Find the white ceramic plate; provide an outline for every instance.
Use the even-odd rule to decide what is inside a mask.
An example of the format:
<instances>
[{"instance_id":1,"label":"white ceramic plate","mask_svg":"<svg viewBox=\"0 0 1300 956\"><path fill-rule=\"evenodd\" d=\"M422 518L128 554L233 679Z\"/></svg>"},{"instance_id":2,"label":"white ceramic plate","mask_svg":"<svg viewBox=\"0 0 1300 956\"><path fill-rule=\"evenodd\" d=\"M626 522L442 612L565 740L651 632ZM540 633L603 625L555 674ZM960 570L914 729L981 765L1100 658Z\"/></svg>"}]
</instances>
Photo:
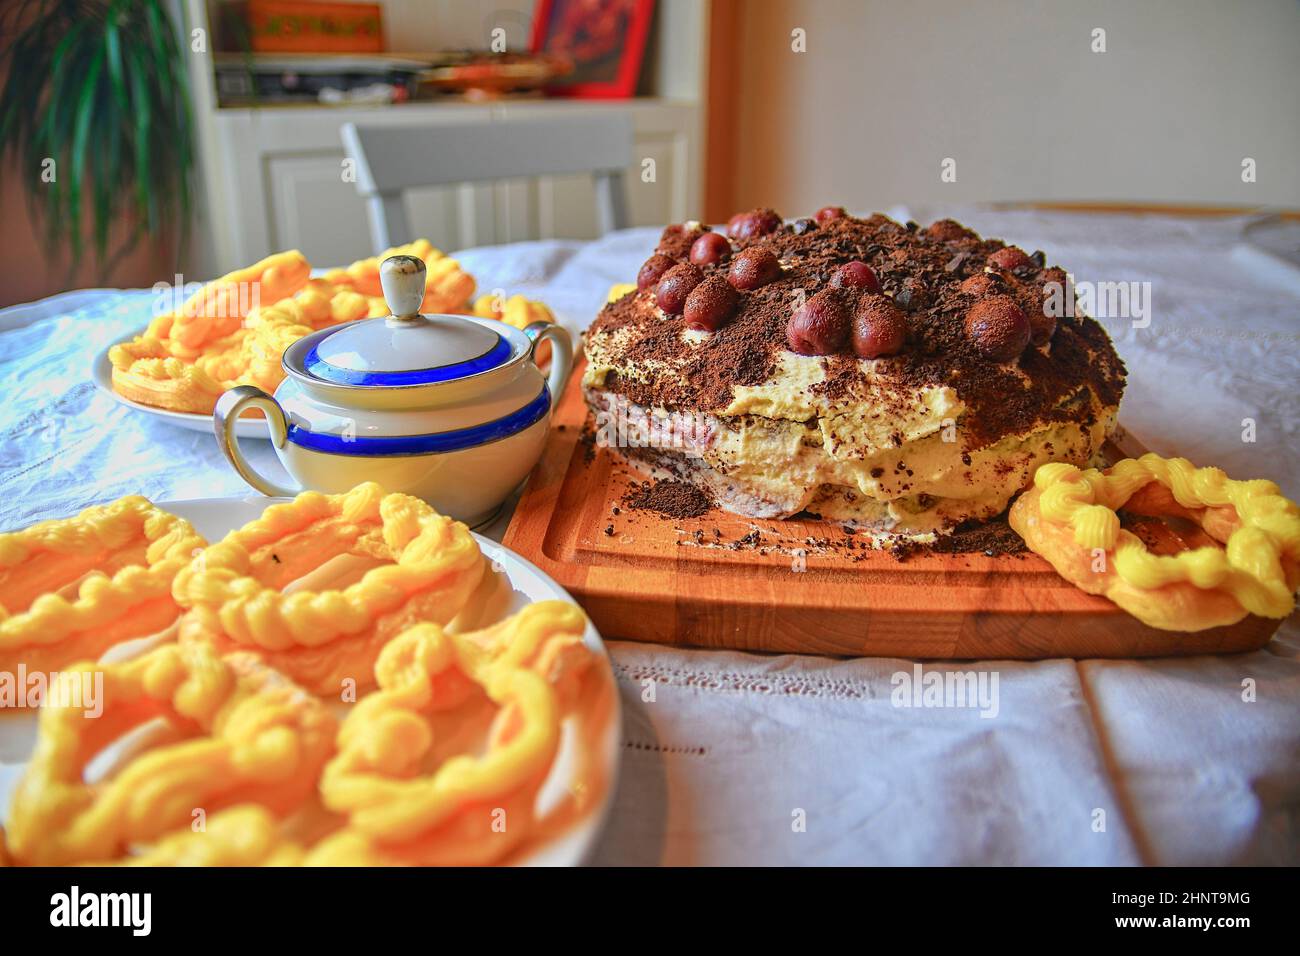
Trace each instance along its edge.
<instances>
[{"instance_id":1,"label":"white ceramic plate","mask_svg":"<svg viewBox=\"0 0 1300 956\"><path fill-rule=\"evenodd\" d=\"M577 866L588 857L604 825L615 788L620 759L621 712L617 691L613 696L613 714L603 734L598 758L605 769L606 788L594 810L553 839L529 850L517 863L530 866ZM505 612L512 613L535 601L557 599L573 602L571 596L539 568L501 545L475 533L475 538L497 573L505 576L511 590ZM227 533L258 517L268 505L290 500L260 497L240 499L199 499L156 503L162 508L191 522L210 541L217 541ZM36 720L32 712L0 712L0 826L7 818L11 795L35 742ZM538 796L542 808L565 792L574 773L576 727L566 725L561 747L551 773ZM584 637L585 643L600 656L612 687L614 679L606 650L596 629L589 622Z\"/></svg>"},{"instance_id":2,"label":"white ceramic plate","mask_svg":"<svg viewBox=\"0 0 1300 956\"><path fill-rule=\"evenodd\" d=\"M95 385L121 404L184 428L209 434L213 433L214 427L212 415L178 412L146 405L128 399L115 391L112 386L112 366L107 354L113 345L128 342L145 330L141 329L109 344L96 355L92 367L92 377ZM235 426L237 437L241 439L254 439L271 440L266 418L245 418L240 419Z\"/></svg>"}]
</instances>

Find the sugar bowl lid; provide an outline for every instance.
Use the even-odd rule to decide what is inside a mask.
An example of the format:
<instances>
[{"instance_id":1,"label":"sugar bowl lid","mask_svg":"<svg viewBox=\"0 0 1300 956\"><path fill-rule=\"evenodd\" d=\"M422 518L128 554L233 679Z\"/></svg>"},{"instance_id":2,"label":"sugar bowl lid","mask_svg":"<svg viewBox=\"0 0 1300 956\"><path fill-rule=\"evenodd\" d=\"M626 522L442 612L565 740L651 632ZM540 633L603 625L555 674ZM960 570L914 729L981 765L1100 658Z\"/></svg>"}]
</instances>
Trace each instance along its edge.
<instances>
[{"instance_id":1,"label":"sugar bowl lid","mask_svg":"<svg viewBox=\"0 0 1300 956\"><path fill-rule=\"evenodd\" d=\"M532 343L525 335L504 324L454 315L424 315L419 312L425 294L426 264L416 256L399 255L386 258L380 266L380 281L391 316L365 319L322 330L297 341L284 353L283 362L287 373L324 385L385 388L429 385L452 382L500 368L529 352Z\"/></svg>"}]
</instances>

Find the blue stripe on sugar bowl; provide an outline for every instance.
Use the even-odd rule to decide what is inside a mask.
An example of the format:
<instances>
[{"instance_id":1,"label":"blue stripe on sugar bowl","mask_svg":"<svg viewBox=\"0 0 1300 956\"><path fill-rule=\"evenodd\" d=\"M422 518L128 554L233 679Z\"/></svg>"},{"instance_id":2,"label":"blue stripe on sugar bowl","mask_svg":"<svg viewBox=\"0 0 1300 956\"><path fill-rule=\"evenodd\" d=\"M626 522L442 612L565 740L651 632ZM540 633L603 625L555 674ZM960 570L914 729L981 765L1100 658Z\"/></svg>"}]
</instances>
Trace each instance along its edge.
<instances>
[{"instance_id":1,"label":"blue stripe on sugar bowl","mask_svg":"<svg viewBox=\"0 0 1300 956\"><path fill-rule=\"evenodd\" d=\"M287 441L306 449L323 453L351 456L407 456L451 452L486 444L510 437L530 427L547 416L551 402L549 389L545 385L538 396L520 409L498 419L475 426L429 434L393 436L349 436L310 431L293 423L287 430Z\"/></svg>"},{"instance_id":2,"label":"blue stripe on sugar bowl","mask_svg":"<svg viewBox=\"0 0 1300 956\"><path fill-rule=\"evenodd\" d=\"M498 368L505 364L513 357L514 351L509 341L498 335L496 343L486 353L471 359L434 368L399 371L367 371L348 369L334 364L322 358L314 345L303 359L303 367L310 376L330 384L357 386L380 386L387 387L432 384L451 381Z\"/></svg>"}]
</instances>

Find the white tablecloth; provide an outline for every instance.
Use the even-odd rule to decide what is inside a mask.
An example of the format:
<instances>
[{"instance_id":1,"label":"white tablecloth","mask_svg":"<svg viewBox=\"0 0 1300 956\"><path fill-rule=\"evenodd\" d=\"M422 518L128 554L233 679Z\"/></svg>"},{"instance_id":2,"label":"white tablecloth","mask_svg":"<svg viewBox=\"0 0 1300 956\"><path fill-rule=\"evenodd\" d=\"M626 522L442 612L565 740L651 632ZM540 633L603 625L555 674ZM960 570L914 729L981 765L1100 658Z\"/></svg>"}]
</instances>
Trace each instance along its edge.
<instances>
[{"instance_id":1,"label":"white tablecloth","mask_svg":"<svg viewBox=\"0 0 1300 956\"><path fill-rule=\"evenodd\" d=\"M679 650L614 641L611 647L625 707L624 761L614 811L595 858L598 863L943 864L960 863L1197 864L1300 863L1300 631L1294 617L1267 649L1248 655L1168 661L926 664L925 671L974 671L997 681L996 715L971 708L894 706L895 674L911 672L912 662L884 659L840 660ZM1106 321L1131 372L1121 420L1155 451L1222 466L1236 477L1273 477L1292 498L1300 497L1296 435L1300 422L1300 275L1250 249L1241 239L1242 220L1196 220L959 209L958 218L1068 266L1080 280L1152 282L1152 321L1138 330L1126 318ZM0 311L0 528L12 528L133 492L159 499L246 495L250 492L221 458L210 435L186 431L117 405L89 384L90 359L104 344L149 320L152 296L140 291L88 290ZM545 300L575 333L592 318L611 283L630 280L654 244L657 230L629 230L592 243L552 241L466 251L458 257L484 290L499 288ZM261 467L276 467L268 444L252 453ZM1242 441L1245 418L1255 420L1255 441Z\"/></svg>"}]
</instances>

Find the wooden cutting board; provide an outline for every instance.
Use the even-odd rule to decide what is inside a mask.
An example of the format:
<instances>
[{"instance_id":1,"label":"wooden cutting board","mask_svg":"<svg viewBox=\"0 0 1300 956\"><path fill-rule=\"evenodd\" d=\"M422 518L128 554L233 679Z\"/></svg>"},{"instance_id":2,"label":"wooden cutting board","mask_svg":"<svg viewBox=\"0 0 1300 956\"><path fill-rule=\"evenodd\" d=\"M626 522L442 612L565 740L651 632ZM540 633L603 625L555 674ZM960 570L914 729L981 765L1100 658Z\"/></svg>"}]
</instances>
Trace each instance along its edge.
<instances>
[{"instance_id":1,"label":"wooden cutting board","mask_svg":"<svg viewBox=\"0 0 1300 956\"><path fill-rule=\"evenodd\" d=\"M646 480L615 453L581 440L586 408L581 396L579 367L560 401L546 451L529 481L505 535L504 544L543 569L576 597L605 637L740 650L940 659L1138 657L1247 651L1264 646L1282 622L1251 616L1232 626L1191 633L1161 631L1146 626L1105 599L1080 592L1034 554L1009 556L917 554L901 562L887 552L820 547L817 540L846 538L838 522L752 519L716 510L696 519L674 519L628 508L622 503L631 483ZM1116 458L1143 452L1119 440L1124 449L1109 448Z\"/></svg>"}]
</instances>

